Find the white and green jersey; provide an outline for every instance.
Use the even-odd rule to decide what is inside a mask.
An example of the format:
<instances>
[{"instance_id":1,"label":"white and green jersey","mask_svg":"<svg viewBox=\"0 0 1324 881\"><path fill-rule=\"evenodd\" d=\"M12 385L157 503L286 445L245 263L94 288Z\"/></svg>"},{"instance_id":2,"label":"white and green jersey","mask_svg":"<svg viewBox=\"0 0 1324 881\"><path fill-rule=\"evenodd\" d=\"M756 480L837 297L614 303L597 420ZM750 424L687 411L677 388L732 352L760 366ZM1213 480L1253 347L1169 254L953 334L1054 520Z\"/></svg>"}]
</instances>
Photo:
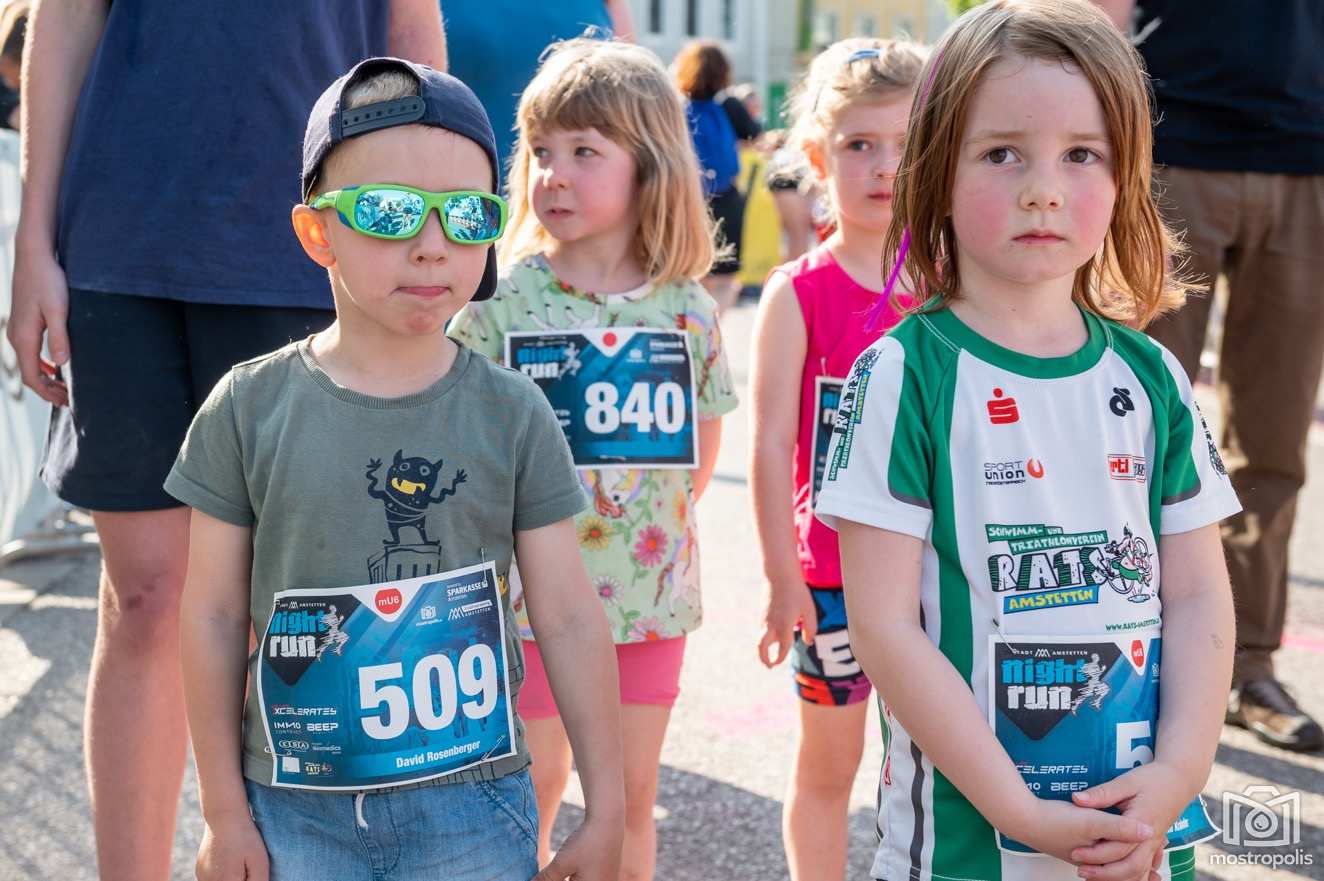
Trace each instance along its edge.
<instances>
[{"instance_id":1,"label":"white and green jersey","mask_svg":"<svg viewBox=\"0 0 1324 881\"><path fill-rule=\"evenodd\" d=\"M927 634L966 682L1030 786L1040 773L1061 799L1070 783L1071 759L1051 765L1052 752L1071 753L1081 736L1115 747L1119 769L1152 758L1152 719L1113 724L1112 702L1147 695L1156 714L1161 613L1158 537L1210 525L1240 509L1182 368L1171 354L1142 334L1083 312L1089 341L1073 355L1045 360L1009 351L976 334L946 308L913 315L859 356L844 388L817 513L830 527L839 517L924 539L920 618ZM888 713L884 713L887 755L880 792L880 847L872 874L887 881L1074 881L1075 868L1054 858L1012 851ZM1182 847L1168 852L1163 877L1194 877L1194 848Z\"/></svg>"}]
</instances>

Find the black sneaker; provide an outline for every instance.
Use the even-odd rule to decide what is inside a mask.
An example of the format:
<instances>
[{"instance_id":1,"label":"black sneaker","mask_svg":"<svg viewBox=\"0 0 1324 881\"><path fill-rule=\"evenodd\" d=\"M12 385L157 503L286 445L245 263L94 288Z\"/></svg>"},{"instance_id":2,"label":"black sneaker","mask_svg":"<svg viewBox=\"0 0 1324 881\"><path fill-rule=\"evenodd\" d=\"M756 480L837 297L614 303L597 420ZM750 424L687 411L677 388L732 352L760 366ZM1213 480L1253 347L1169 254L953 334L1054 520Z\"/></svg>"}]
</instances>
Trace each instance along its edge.
<instances>
[{"instance_id":1,"label":"black sneaker","mask_svg":"<svg viewBox=\"0 0 1324 881\"><path fill-rule=\"evenodd\" d=\"M1249 729L1263 742L1283 749L1295 751L1316 751L1324 747L1324 731L1318 723L1300 708L1281 683L1271 677L1244 682L1234 686L1229 696L1225 723Z\"/></svg>"}]
</instances>

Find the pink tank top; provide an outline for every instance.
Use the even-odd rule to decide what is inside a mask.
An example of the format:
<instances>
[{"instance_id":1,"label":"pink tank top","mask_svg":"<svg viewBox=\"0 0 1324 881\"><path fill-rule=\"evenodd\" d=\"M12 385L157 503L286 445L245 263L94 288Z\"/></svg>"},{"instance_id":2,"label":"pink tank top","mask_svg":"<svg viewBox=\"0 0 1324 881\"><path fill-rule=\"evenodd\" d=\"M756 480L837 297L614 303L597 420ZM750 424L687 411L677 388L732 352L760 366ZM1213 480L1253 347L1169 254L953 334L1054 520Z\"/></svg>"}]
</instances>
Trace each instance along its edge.
<instances>
[{"instance_id":1,"label":"pink tank top","mask_svg":"<svg viewBox=\"0 0 1324 881\"><path fill-rule=\"evenodd\" d=\"M843 270L824 244L799 258L772 271L785 273L791 280L803 315L807 336L807 350L802 374L799 429L794 460L794 510L800 563L805 581L813 587L839 587L842 581L837 534L814 518L812 507L815 493L821 482L840 387L857 357L900 318L889 304L878 327L872 333L864 330L865 317L881 294L861 286Z\"/></svg>"}]
</instances>

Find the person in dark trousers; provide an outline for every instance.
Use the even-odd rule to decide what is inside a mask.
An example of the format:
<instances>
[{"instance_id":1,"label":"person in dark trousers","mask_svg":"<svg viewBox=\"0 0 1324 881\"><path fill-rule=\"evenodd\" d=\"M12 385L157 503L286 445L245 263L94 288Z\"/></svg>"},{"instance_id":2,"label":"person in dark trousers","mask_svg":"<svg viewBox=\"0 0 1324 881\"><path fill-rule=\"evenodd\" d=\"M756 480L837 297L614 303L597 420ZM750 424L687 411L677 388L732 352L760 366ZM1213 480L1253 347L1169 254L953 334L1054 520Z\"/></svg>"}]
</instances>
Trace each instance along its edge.
<instances>
[{"instance_id":1,"label":"person in dark trousers","mask_svg":"<svg viewBox=\"0 0 1324 881\"><path fill-rule=\"evenodd\" d=\"M84 742L101 881L164 881L168 876L187 737L180 667L180 601L187 559L190 511L161 487L198 406L229 367L322 329L333 319L325 272L310 264L290 229L289 212L301 195L284 146L300 142L310 107L329 83L363 57L389 53L444 68L444 39L436 0L345 0L332 4L199 4L162 0L38 0L33 5L23 75L23 183L9 331L24 383L54 406L42 477L62 500L91 511L103 550L98 622L88 686Z\"/></svg>"},{"instance_id":2,"label":"person in dark trousers","mask_svg":"<svg viewBox=\"0 0 1324 881\"><path fill-rule=\"evenodd\" d=\"M1221 441L1227 468L1245 510L1223 522L1222 534L1236 601L1237 641L1234 681L1225 721L1252 730L1262 741L1288 750L1320 750L1324 733L1275 676L1273 654L1282 644L1289 580L1288 548L1299 492L1305 481L1307 440L1324 361L1324 35L1324 5L1315 0L1283 0L1251 7L1226 0L1099 0L1120 28L1131 30L1148 67L1157 101L1155 141L1156 185L1172 222L1185 230L1192 273L1212 285L1221 273L1228 279L1228 299L1216 381L1225 418ZM1193 380L1198 372L1213 298L1210 293L1150 327L1150 332L1177 356Z\"/></svg>"}]
</instances>

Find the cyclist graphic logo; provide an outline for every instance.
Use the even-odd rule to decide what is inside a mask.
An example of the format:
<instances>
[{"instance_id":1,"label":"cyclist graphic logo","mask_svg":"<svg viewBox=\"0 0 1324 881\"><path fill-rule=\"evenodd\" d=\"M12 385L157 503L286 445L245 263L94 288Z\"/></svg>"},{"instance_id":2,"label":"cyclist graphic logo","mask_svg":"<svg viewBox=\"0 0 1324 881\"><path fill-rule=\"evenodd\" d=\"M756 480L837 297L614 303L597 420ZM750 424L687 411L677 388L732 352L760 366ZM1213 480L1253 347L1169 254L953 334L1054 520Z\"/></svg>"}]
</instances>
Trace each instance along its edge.
<instances>
[{"instance_id":1,"label":"cyclist graphic logo","mask_svg":"<svg viewBox=\"0 0 1324 881\"><path fill-rule=\"evenodd\" d=\"M1108 542L1103 548L1105 556L1105 573L1108 585L1117 593L1124 595L1130 602L1141 603L1151 598L1152 566L1151 559L1152 555L1144 538L1136 536L1125 525L1122 540Z\"/></svg>"}]
</instances>

